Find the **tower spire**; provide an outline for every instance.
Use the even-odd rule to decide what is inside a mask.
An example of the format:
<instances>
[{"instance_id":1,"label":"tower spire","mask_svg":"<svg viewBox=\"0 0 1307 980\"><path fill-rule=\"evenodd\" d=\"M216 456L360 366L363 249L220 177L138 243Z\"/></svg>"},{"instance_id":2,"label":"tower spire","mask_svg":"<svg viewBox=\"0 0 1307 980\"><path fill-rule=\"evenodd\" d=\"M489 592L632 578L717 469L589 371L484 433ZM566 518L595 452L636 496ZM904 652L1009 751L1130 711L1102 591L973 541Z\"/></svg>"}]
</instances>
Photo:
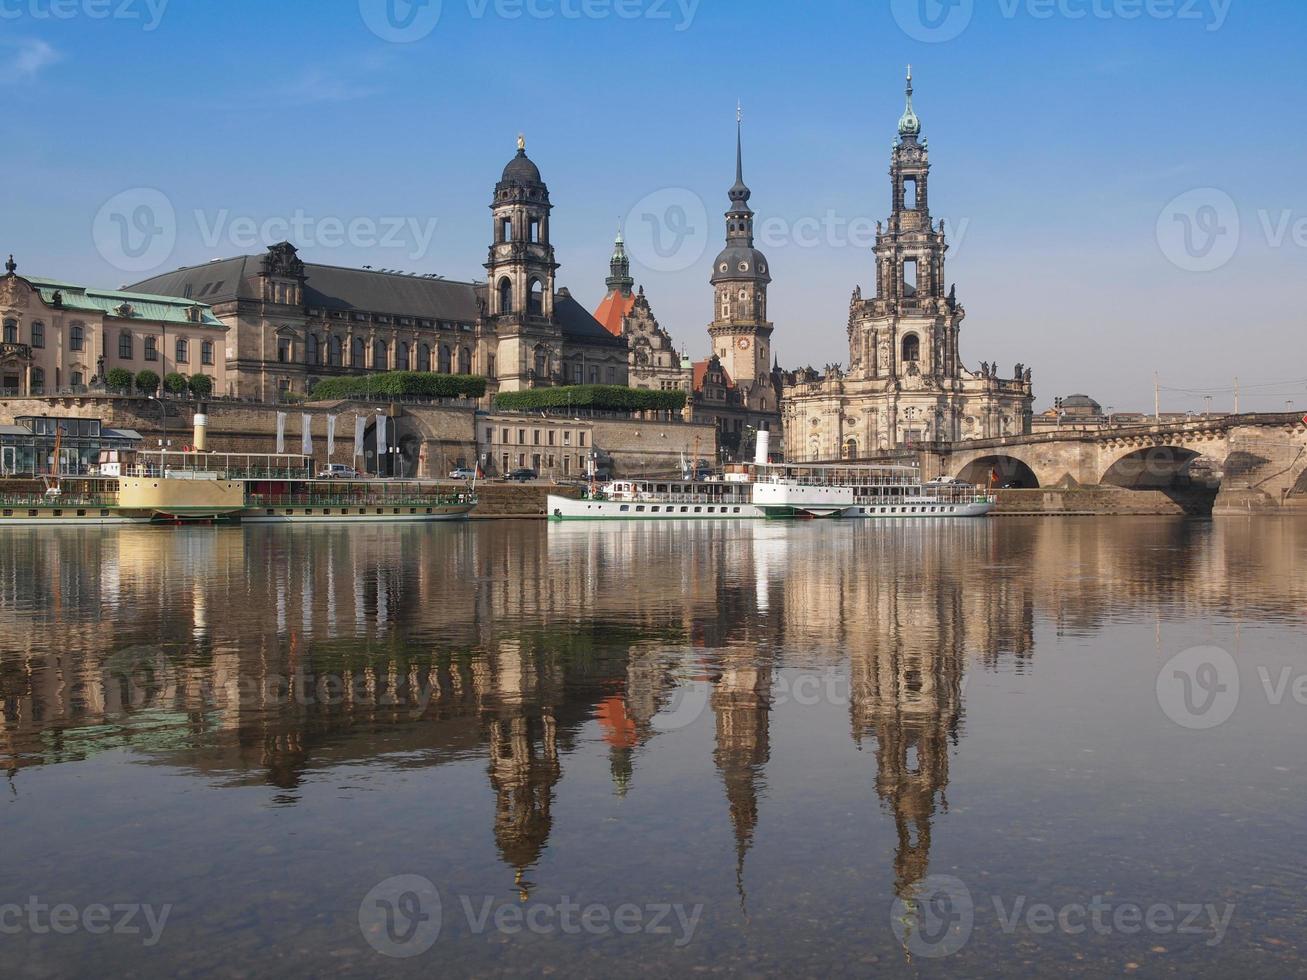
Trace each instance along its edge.
<instances>
[{"instance_id":1,"label":"tower spire","mask_svg":"<svg viewBox=\"0 0 1307 980\"><path fill-rule=\"evenodd\" d=\"M914 110L913 101L914 88L913 83L912 67L908 64L906 86L906 107L904 113L899 122L899 136L914 138L919 135L921 128L920 121Z\"/></svg>"},{"instance_id":2,"label":"tower spire","mask_svg":"<svg viewBox=\"0 0 1307 980\"><path fill-rule=\"evenodd\" d=\"M620 292L625 296L629 296L634 285L634 281L630 274L630 261L624 249L624 240L619 219L613 254L610 263L610 275L606 281L609 293Z\"/></svg>"}]
</instances>

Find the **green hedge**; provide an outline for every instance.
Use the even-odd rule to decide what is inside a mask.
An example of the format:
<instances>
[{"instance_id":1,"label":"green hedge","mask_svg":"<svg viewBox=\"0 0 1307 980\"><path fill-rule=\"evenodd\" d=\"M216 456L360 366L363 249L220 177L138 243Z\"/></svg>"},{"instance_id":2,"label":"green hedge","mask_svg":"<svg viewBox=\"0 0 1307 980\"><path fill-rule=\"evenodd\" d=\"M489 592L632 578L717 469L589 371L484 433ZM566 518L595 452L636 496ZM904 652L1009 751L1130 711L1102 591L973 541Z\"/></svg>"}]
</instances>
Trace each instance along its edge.
<instances>
[{"instance_id":1,"label":"green hedge","mask_svg":"<svg viewBox=\"0 0 1307 980\"><path fill-rule=\"evenodd\" d=\"M468 397L477 399L485 394L486 386L485 378L471 375L452 375L423 372L390 372L371 375L333 378L318 383L310 394L313 401L352 397L417 396L439 398Z\"/></svg>"},{"instance_id":2,"label":"green hedge","mask_svg":"<svg viewBox=\"0 0 1307 980\"><path fill-rule=\"evenodd\" d=\"M540 388L499 394L495 399L495 407L507 410L534 410L556 408L584 408L614 411L679 411L685 406L686 394L683 390L658 391L611 385L581 385L565 387Z\"/></svg>"}]
</instances>

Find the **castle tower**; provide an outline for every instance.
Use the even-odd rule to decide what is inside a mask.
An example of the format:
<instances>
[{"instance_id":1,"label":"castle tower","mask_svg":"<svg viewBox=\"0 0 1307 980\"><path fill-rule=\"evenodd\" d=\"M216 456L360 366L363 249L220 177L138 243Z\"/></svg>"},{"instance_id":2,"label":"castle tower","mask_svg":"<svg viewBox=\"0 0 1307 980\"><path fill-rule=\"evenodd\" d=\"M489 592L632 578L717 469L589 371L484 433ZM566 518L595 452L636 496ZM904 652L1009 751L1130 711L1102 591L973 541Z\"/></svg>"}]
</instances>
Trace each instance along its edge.
<instances>
[{"instance_id":1,"label":"castle tower","mask_svg":"<svg viewBox=\"0 0 1307 980\"><path fill-rule=\"evenodd\" d=\"M737 110L737 163L735 184L728 191L731 207L726 213L726 248L716 257L710 281L715 289L715 318L708 328L713 352L720 360L731 380L743 390L764 389L770 385L772 324L767 320L767 288L771 281L768 259L754 247L754 213L749 206L751 192L742 178L742 115Z\"/></svg>"},{"instance_id":2,"label":"castle tower","mask_svg":"<svg viewBox=\"0 0 1307 980\"><path fill-rule=\"evenodd\" d=\"M488 271L487 312L498 339L498 375L501 392L552 384L561 371L559 332L554 321L555 278L558 267L549 234L550 203L548 190L535 164L526 155L524 138L519 136L517 154L508 164L496 186L491 206L493 218L493 240L485 267Z\"/></svg>"},{"instance_id":3,"label":"castle tower","mask_svg":"<svg viewBox=\"0 0 1307 980\"><path fill-rule=\"evenodd\" d=\"M625 297L631 297L634 285L634 281L630 273L630 260L625 252L623 236L619 227L614 244L614 251L610 261L610 274L606 281L609 294L619 294Z\"/></svg>"}]
</instances>

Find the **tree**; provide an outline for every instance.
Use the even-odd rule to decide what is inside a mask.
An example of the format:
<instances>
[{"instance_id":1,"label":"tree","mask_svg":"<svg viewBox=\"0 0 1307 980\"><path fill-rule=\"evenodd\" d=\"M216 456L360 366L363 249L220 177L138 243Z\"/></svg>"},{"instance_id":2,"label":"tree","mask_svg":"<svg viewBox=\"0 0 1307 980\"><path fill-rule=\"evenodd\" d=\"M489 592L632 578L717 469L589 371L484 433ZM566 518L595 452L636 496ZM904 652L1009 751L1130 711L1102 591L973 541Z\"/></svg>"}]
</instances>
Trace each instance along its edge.
<instances>
[{"instance_id":1,"label":"tree","mask_svg":"<svg viewBox=\"0 0 1307 980\"><path fill-rule=\"evenodd\" d=\"M155 372L148 369L144 369L136 374L135 379L136 388L147 395L155 393L159 387L160 379L159 375Z\"/></svg>"},{"instance_id":2,"label":"tree","mask_svg":"<svg viewBox=\"0 0 1307 980\"><path fill-rule=\"evenodd\" d=\"M133 375L129 370L122 368L115 368L108 371L106 375L106 383L110 389L126 392L130 392L133 382Z\"/></svg>"},{"instance_id":3,"label":"tree","mask_svg":"<svg viewBox=\"0 0 1307 980\"><path fill-rule=\"evenodd\" d=\"M207 397L212 393L213 387L213 381L209 376L202 374L197 374L190 377L188 384L191 394L195 397L201 399Z\"/></svg>"},{"instance_id":4,"label":"tree","mask_svg":"<svg viewBox=\"0 0 1307 980\"><path fill-rule=\"evenodd\" d=\"M188 389L188 380L186 376L177 372L170 372L164 378L163 383L165 391L171 394L178 395L182 395L186 393Z\"/></svg>"}]
</instances>

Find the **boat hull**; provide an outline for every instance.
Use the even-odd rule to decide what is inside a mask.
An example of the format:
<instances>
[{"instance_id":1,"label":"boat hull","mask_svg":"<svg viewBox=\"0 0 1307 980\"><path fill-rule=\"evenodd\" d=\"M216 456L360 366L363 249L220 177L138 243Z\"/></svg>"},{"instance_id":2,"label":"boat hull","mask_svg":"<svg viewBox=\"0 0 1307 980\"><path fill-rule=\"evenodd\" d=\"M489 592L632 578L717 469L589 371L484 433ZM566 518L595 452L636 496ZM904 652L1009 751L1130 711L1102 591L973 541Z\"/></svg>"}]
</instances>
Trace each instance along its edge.
<instances>
[{"instance_id":1,"label":"boat hull","mask_svg":"<svg viewBox=\"0 0 1307 980\"><path fill-rule=\"evenodd\" d=\"M717 504L695 503L663 503L610 500L576 499L552 495L547 496L547 513L551 519L560 521L573 520L757 520L766 517L761 508L749 503L737 502Z\"/></svg>"}]
</instances>

